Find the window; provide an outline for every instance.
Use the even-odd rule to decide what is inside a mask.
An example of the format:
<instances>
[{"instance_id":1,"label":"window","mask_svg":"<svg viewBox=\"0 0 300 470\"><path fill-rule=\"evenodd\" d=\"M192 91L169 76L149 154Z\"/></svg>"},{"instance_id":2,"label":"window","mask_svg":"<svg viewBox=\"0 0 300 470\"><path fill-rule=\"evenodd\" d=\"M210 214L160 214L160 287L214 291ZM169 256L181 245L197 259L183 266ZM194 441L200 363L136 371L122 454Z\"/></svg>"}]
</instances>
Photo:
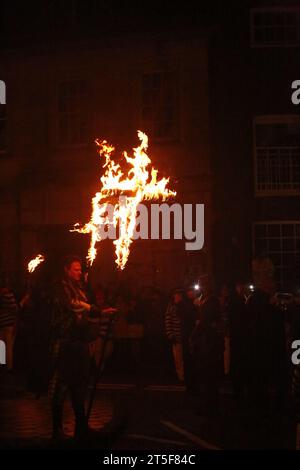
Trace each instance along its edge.
<instances>
[{"instance_id":1,"label":"window","mask_svg":"<svg viewBox=\"0 0 300 470\"><path fill-rule=\"evenodd\" d=\"M0 104L0 153L6 151L6 106L5 104Z\"/></svg>"},{"instance_id":2,"label":"window","mask_svg":"<svg viewBox=\"0 0 300 470\"><path fill-rule=\"evenodd\" d=\"M254 47L271 47L300 46L300 9L293 7L288 8L280 7L274 7L272 8L256 8L251 11L251 45Z\"/></svg>"},{"instance_id":3,"label":"window","mask_svg":"<svg viewBox=\"0 0 300 470\"><path fill-rule=\"evenodd\" d=\"M178 115L177 98L174 75L169 72L156 72L152 73L143 74L142 79L142 125L145 132L154 139L159 140L175 140L178 134Z\"/></svg>"},{"instance_id":4,"label":"window","mask_svg":"<svg viewBox=\"0 0 300 470\"><path fill-rule=\"evenodd\" d=\"M62 145L69 145L86 144L88 141L88 96L87 83L82 80L73 80L60 83L59 85L58 98L58 142Z\"/></svg>"},{"instance_id":5,"label":"window","mask_svg":"<svg viewBox=\"0 0 300 470\"><path fill-rule=\"evenodd\" d=\"M296 195L300 193L300 116L262 116L255 118L254 122L255 162L256 195L262 196L291 195Z\"/></svg>"},{"instance_id":6,"label":"window","mask_svg":"<svg viewBox=\"0 0 300 470\"><path fill-rule=\"evenodd\" d=\"M264 255L268 257L273 261L275 268L276 281L283 287L290 287L299 279L300 261L300 220L298 221L270 222L262 222L254 224L253 248L256 255Z\"/></svg>"}]
</instances>

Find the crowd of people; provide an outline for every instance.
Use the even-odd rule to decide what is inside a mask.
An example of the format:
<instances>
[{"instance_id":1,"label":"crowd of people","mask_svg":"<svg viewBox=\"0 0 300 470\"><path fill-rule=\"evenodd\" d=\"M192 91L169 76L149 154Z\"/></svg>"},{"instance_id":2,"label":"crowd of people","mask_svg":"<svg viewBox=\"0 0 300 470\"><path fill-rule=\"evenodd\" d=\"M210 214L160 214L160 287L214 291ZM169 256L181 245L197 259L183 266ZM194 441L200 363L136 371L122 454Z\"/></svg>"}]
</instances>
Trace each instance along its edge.
<instances>
[{"instance_id":1,"label":"crowd of people","mask_svg":"<svg viewBox=\"0 0 300 470\"><path fill-rule=\"evenodd\" d=\"M16 296L4 275L0 280L0 337L6 344L6 359L5 373L10 374L15 369L27 372L28 386L37 393L48 392L52 402L53 438L63 439L63 406L66 394L70 392L76 423L76 436L83 436L90 432L85 411L85 399L87 387L91 376L91 365L96 370L102 369L117 344L131 345L123 350L123 356L130 353L133 362L146 369L150 361L164 366L164 357L173 357L174 372L180 383L185 384L187 392L199 398L199 413L213 415L220 412L219 390L222 383L226 379L232 386L237 406L246 406L261 414L270 412L270 406L282 413L290 401L296 405L299 399L300 379L299 366L291 364L291 343L296 339L300 340L300 293L296 290L291 301L283 304L276 293L274 281L268 279L250 291L247 282L237 281L234 286L224 284L217 290L210 275L200 278L200 285L174 290L169 297L156 288L139 289L113 284L104 287L98 284L92 289L84 279L81 260L71 255L64 260L62 276L54 282L42 283L37 279L21 297Z\"/></svg>"},{"instance_id":2,"label":"crowd of people","mask_svg":"<svg viewBox=\"0 0 300 470\"><path fill-rule=\"evenodd\" d=\"M274 284L271 279L256 288L249 289L247 283L238 280L231 290L227 285L222 285L218 292L214 292L211 279L207 277L203 282L200 297L191 289L175 292L167 310L166 319L167 336L172 345L175 366L179 380L184 381L192 392L202 392L203 412L211 414L218 413L219 407L218 394L221 383L226 378L230 380L238 407L249 406L255 412L264 414L271 412L271 407L279 412L284 412L292 395L299 394L299 367L295 367L291 361L292 350L291 346L294 340L300 338L300 292L294 291L293 301L283 303L275 291Z\"/></svg>"}]
</instances>

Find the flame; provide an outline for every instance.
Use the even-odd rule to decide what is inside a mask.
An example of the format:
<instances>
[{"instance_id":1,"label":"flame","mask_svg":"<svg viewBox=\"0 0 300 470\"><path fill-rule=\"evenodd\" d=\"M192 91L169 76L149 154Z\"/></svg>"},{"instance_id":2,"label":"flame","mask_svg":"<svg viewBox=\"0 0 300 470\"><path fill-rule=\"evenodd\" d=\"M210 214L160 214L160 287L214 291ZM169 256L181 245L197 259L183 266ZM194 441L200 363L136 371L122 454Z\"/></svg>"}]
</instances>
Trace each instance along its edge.
<instances>
[{"instance_id":1,"label":"flame","mask_svg":"<svg viewBox=\"0 0 300 470\"><path fill-rule=\"evenodd\" d=\"M43 255L40 254L35 257L37 258L32 259L28 264L28 270L30 273L34 272L34 271L39 264L43 262L44 262L45 259Z\"/></svg>"},{"instance_id":2,"label":"flame","mask_svg":"<svg viewBox=\"0 0 300 470\"><path fill-rule=\"evenodd\" d=\"M123 270L127 262L129 255L135 227L137 214L137 207L141 201L162 198L163 201L171 196L175 196L177 193L166 188L170 178L163 178L157 181L157 176L158 170L152 168L150 175L148 169L151 161L146 152L148 147L148 138L146 134L138 130L138 137L140 141L140 145L133 149L133 157L130 157L125 151L123 154L127 162L131 167L126 175L122 171L120 165L116 163L112 160L111 155L115 149L106 141L95 141L99 149L100 156L105 158L105 162L103 166L106 170L100 180L102 184L100 191L96 193L92 200L92 214L89 222L80 228L79 224L75 224L73 231L92 235L87 257L90 266L93 262L97 254L96 243L102 240L99 228L103 224L107 226L112 223L116 227L119 223L119 238L114 241L116 256L116 263L121 270ZM107 213L107 204L112 201L112 197L117 195L120 196L125 196L126 204L115 203L114 208L113 221L109 220Z\"/></svg>"}]
</instances>

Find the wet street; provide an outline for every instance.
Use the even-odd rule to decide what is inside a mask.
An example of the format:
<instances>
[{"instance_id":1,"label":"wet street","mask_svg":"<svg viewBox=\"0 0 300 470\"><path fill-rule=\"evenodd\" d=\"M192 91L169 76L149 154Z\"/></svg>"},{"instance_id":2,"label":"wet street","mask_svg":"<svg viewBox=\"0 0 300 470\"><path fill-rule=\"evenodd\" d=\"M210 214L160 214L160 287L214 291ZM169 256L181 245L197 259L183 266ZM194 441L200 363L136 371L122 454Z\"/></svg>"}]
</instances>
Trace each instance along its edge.
<instances>
[{"instance_id":1,"label":"wet street","mask_svg":"<svg viewBox=\"0 0 300 470\"><path fill-rule=\"evenodd\" d=\"M247 408L237 409L229 386L225 384L221 390L221 413L217 416L208 418L199 414L199 397L187 395L183 386L164 380L154 382L153 377L141 380L118 380L113 376L104 378L98 385L90 422L91 427L100 431L98 441L92 443L93 448L110 448L116 450L179 450L184 451L208 449L295 449L297 437L296 423L291 417L278 415L274 409L272 415L255 416ZM56 448L51 439L51 418L48 398L44 396L38 399L31 394L25 391L21 379L10 376L1 381L0 394L0 448L28 448L33 449ZM73 433L74 423L70 402L66 402L64 423L65 431L71 438ZM68 445L80 448L81 443L70 440Z\"/></svg>"}]
</instances>

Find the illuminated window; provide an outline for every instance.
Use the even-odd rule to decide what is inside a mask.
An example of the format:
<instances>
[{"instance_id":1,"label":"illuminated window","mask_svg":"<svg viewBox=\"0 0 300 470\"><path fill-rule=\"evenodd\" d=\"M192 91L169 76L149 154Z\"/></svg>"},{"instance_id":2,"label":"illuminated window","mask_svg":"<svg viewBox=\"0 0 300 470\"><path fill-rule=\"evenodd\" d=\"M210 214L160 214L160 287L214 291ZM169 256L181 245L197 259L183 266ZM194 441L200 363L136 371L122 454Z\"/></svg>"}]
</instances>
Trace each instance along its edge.
<instances>
[{"instance_id":1,"label":"illuminated window","mask_svg":"<svg viewBox=\"0 0 300 470\"><path fill-rule=\"evenodd\" d=\"M82 80L73 80L60 83L59 85L58 100L58 143L64 145L69 145L86 144L88 141L88 96L87 83Z\"/></svg>"},{"instance_id":2,"label":"illuminated window","mask_svg":"<svg viewBox=\"0 0 300 470\"><path fill-rule=\"evenodd\" d=\"M178 114L177 97L174 74L167 72L157 72L153 73L142 74L142 123L143 129L152 139L163 140L172 140L177 138L178 134Z\"/></svg>"},{"instance_id":3,"label":"illuminated window","mask_svg":"<svg viewBox=\"0 0 300 470\"><path fill-rule=\"evenodd\" d=\"M300 8L294 8L274 7L272 8L256 8L251 11L251 45L254 47L269 47L300 46Z\"/></svg>"},{"instance_id":4,"label":"illuminated window","mask_svg":"<svg viewBox=\"0 0 300 470\"><path fill-rule=\"evenodd\" d=\"M272 261L275 267L275 271L276 279L282 287L288 286L292 286L299 277L300 263L300 220L296 221L283 221L275 222L267 221L254 224L253 233L253 243L254 253L258 255L263 255L269 257Z\"/></svg>"},{"instance_id":5,"label":"illuminated window","mask_svg":"<svg viewBox=\"0 0 300 470\"><path fill-rule=\"evenodd\" d=\"M254 124L254 139L255 163L256 195L268 196L287 195L296 195L300 193L300 116L262 116L255 118Z\"/></svg>"}]
</instances>

